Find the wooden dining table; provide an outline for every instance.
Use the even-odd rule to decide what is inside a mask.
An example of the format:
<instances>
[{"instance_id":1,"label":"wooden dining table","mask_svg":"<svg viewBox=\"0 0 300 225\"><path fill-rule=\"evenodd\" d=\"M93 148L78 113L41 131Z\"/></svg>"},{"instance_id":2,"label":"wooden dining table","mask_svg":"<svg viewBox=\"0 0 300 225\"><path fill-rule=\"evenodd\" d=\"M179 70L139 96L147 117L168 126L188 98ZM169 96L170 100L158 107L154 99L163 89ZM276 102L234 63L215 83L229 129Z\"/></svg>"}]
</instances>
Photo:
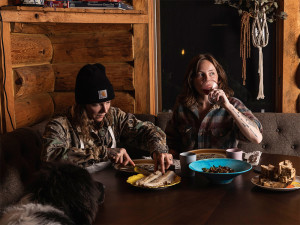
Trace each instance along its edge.
<instances>
[{"instance_id":1,"label":"wooden dining table","mask_svg":"<svg viewBox=\"0 0 300 225\"><path fill-rule=\"evenodd\" d=\"M179 184L160 190L151 190L134 187L126 182L127 178L133 174L116 171L112 166L102 171L93 174L94 179L105 184L105 200L103 204L99 206L98 213L94 224L108 224L112 225L117 224L197 224L236 224L259 225L266 224L270 225L283 224L300 224L300 190L288 191L284 192L280 191L272 191L263 189L252 184L251 179L258 175L253 169L243 174L236 177L231 183L219 185L210 183L207 179L200 174L196 173L195 177L182 177L181 182ZM291 161L296 169L296 174L300 174L300 157L263 153L259 164L267 165L269 164L278 165L279 162L287 159ZM181 171L176 171L179 176Z\"/></svg>"}]
</instances>

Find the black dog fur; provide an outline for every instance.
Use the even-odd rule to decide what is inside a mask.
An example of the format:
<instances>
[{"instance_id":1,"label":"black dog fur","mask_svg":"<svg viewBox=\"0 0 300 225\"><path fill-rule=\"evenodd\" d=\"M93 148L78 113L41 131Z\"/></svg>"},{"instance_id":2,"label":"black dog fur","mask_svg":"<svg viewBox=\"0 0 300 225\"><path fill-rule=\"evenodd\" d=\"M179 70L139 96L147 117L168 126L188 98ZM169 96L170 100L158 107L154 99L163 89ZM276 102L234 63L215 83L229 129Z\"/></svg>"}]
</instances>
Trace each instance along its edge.
<instances>
[{"instance_id":1,"label":"black dog fur","mask_svg":"<svg viewBox=\"0 0 300 225\"><path fill-rule=\"evenodd\" d=\"M41 218L41 224L50 224L56 222L59 224L92 224L97 214L99 204L103 203L104 199L104 186L100 183L94 181L89 173L84 169L75 165L65 162L49 162L44 164L39 172L33 178L25 194L28 208L35 208L32 216L36 222L36 218ZM24 203L13 206L14 211L21 206L20 215L25 213L28 218L29 209L24 210ZM3 216L6 214L6 221L10 208L4 211ZM21 223L11 223L14 224L23 224ZM32 203L37 204L34 207Z\"/></svg>"}]
</instances>

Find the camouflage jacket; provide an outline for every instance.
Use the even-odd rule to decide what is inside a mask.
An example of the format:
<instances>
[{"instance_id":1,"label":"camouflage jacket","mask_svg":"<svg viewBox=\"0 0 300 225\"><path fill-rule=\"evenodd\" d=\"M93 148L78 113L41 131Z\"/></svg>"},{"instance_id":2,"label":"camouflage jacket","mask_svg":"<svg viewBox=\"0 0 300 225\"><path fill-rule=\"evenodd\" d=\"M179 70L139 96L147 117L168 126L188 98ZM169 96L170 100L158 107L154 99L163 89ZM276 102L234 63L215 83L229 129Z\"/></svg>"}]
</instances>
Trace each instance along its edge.
<instances>
[{"instance_id":1,"label":"camouflage jacket","mask_svg":"<svg viewBox=\"0 0 300 225\"><path fill-rule=\"evenodd\" d=\"M125 148L128 152L128 148L144 150L151 154L154 150L163 153L168 152L168 148L166 144L166 138L165 134L161 129L150 122L143 122L139 120L132 114L126 113L119 109L111 106L110 112L113 118L111 124L105 116L104 118L104 126L96 130L90 129L91 140L83 142L83 137L79 128L75 128L70 115L57 117L51 120L47 125L43 136L44 148L42 155L42 159L46 161L60 160L62 159L70 161L84 167L86 167L99 162L108 160L108 152L112 144L113 140L107 128L111 126L113 132L116 140L117 148Z\"/></svg>"},{"instance_id":2,"label":"camouflage jacket","mask_svg":"<svg viewBox=\"0 0 300 225\"><path fill-rule=\"evenodd\" d=\"M238 140L248 141L240 131L231 115L223 108L217 105L214 106L200 122L199 119L199 112L197 106L193 105L191 108L187 108L181 105L179 105L174 111L172 119L168 123L165 132L167 136L167 143L170 149L172 149L179 153L185 151L196 149L210 148L225 149L235 147L238 145ZM244 104L238 99L231 97L229 99L230 103L244 115L256 124L262 133L262 126L260 122Z\"/></svg>"}]
</instances>

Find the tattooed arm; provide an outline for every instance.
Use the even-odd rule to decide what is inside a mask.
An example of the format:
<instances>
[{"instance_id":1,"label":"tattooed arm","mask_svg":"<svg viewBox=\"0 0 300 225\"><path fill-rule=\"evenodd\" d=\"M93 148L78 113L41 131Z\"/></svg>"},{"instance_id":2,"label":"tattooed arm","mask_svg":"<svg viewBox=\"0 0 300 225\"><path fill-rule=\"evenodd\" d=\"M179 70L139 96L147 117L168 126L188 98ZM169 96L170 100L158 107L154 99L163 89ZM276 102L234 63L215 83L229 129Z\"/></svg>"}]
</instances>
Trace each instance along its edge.
<instances>
[{"instance_id":1,"label":"tattooed arm","mask_svg":"<svg viewBox=\"0 0 300 225\"><path fill-rule=\"evenodd\" d=\"M243 135L250 141L256 143L260 143L262 140L262 135L258 125L247 117L231 104L229 100L223 90L219 89L215 89L211 95L217 99L218 104L220 104L233 118L236 124L240 130Z\"/></svg>"},{"instance_id":2,"label":"tattooed arm","mask_svg":"<svg viewBox=\"0 0 300 225\"><path fill-rule=\"evenodd\" d=\"M262 140L262 135L260 131L255 122L254 122L248 118L239 111L232 105L230 104L226 110L229 112L234 119L241 132L246 138L252 142L256 143L260 143Z\"/></svg>"}]
</instances>

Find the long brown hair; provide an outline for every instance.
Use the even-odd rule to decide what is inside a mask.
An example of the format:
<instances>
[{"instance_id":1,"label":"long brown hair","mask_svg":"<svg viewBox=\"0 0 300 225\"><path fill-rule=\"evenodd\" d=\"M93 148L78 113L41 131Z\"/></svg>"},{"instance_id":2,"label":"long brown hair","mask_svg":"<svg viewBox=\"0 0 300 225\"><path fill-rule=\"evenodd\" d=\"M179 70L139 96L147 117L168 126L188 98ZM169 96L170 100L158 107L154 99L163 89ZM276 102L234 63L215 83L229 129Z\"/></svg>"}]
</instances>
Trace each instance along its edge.
<instances>
[{"instance_id":1,"label":"long brown hair","mask_svg":"<svg viewBox=\"0 0 300 225\"><path fill-rule=\"evenodd\" d=\"M199 96L199 94L196 90L193 85L193 81L195 78L200 64L203 60L207 60L213 64L218 74L218 82L219 88L223 90L227 96L227 97L231 97L234 93L232 89L228 86L228 83L227 76L223 68L218 62L212 55L207 53L208 54L200 54L194 57L190 62L184 78L184 84L183 89L181 93L178 97L177 99L177 103L182 104L187 107L189 107L197 103L197 100Z\"/></svg>"},{"instance_id":2,"label":"long brown hair","mask_svg":"<svg viewBox=\"0 0 300 225\"><path fill-rule=\"evenodd\" d=\"M84 141L88 141L90 138L90 131L91 127L97 127L95 126L95 122L94 120L89 118L87 113L86 108L84 104L74 104L71 109L72 124L77 128L79 127L83 136L84 140ZM101 122L101 123L96 126L101 127L104 125L104 120L108 121L108 124L111 124L112 122L111 108L110 108L104 118Z\"/></svg>"}]
</instances>

